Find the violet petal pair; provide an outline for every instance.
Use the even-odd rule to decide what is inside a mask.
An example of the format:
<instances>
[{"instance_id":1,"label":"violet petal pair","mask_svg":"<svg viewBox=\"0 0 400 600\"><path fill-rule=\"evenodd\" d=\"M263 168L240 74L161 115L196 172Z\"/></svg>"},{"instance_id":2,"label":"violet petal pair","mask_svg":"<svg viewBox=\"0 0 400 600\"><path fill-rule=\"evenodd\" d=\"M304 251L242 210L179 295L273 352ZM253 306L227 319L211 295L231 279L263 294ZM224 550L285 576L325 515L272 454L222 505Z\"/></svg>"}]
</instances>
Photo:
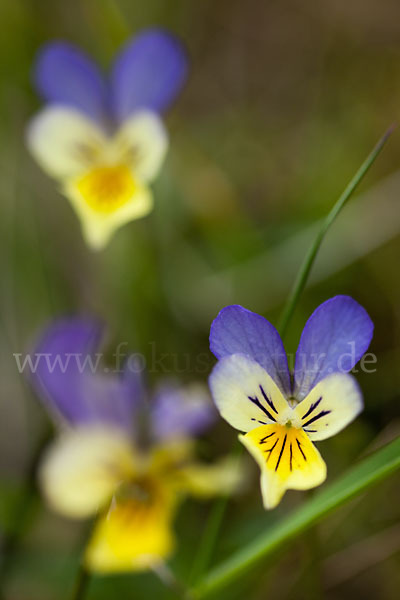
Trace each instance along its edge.
<instances>
[{"instance_id":1,"label":"violet petal pair","mask_svg":"<svg viewBox=\"0 0 400 600\"><path fill-rule=\"evenodd\" d=\"M298 401L302 400L316 384L330 374L339 372L346 373L350 371L367 350L373 335L373 324L365 309L350 297L341 295L332 298L320 305L309 318L303 330L296 354L293 378L292 383L285 350L278 332L272 324L262 317L240 306L234 305L223 308L212 324L210 335L210 348L217 359L237 353L245 354L261 365L272 378L286 397L295 396Z\"/></svg>"},{"instance_id":2,"label":"violet petal pair","mask_svg":"<svg viewBox=\"0 0 400 600\"><path fill-rule=\"evenodd\" d=\"M201 388L185 390L175 385L166 385L157 392L153 400L145 405L146 395L143 384L142 374L135 361L128 360L122 373L113 373L105 367L100 353L96 353L100 346L103 333L100 323L90 318L66 318L55 322L47 328L31 357L34 367L30 381L51 415L58 421L73 426L96 424L112 425L135 434L135 421L144 410L148 410L151 435L160 441L173 437L196 435L204 431L213 421L215 417L214 408Z\"/></svg>"},{"instance_id":3,"label":"violet petal pair","mask_svg":"<svg viewBox=\"0 0 400 600\"><path fill-rule=\"evenodd\" d=\"M185 52L179 41L172 35L161 29L149 29L142 32L127 43L117 56L111 69L109 80L105 79L96 64L80 50L71 44L64 42L52 42L43 47L38 57L34 74L34 80L37 90L47 102L74 107L98 122L112 122L120 124L139 109L146 109L159 113L168 108L179 92L185 80L187 72L187 60Z\"/></svg>"}]
</instances>

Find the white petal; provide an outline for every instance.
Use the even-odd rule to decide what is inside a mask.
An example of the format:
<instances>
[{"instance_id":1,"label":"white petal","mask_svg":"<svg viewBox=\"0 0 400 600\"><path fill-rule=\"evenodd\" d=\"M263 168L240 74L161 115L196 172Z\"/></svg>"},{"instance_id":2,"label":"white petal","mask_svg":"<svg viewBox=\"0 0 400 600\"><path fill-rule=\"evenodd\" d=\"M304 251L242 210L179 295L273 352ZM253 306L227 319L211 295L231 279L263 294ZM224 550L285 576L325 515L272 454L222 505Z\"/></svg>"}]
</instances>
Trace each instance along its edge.
<instances>
[{"instance_id":1,"label":"white petal","mask_svg":"<svg viewBox=\"0 0 400 600\"><path fill-rule=\"evenodd\" d=\"M243 354L234 354L220 360L214 368L209 380L211 392L217 407L223 418L234 427L241 431L249 431L262 424L278 422L285 423L291 410L287 402L275 382L259 364Z\"/></svg>"},{"instance_id":2,"label":"white petal","mask_svg":"<svg viewBox=\"0 0 400 600\"><path fill-rule=\"evenodd\" d=\"M40 470L40 481L43 492L52 507L59 512L70 517L85 517L94 513L109 501L118 484L131 475L133 467L133 456L132 449L124 433L117 429L94 426L88 426L68 431L52 444L48 451Z\"/></svg>"},{"instance_id":3,"label":"white petal","mask_svg":"<svg viewBox=\"0 0 400 600\"><path fill-rule=\"evenodd\" d=\"M323 440L336 434L348 425L363 410L363 400L361 391L353 376L346 374L331 374L316 385L301 403L297 405L293 412L293 424L303 428L311 440Z\"/></svg>"},{"instance_id":4,"label":"white petal","mask_svg":"<svg viewBox=\"0 0 400 600\"><path fill-rule=\"evenodd\" d=\"M96 164L101 158L106 140L105 136L100 128L93 122L78 111L60 106L51 106L41 111L37 116L32 119L28 127L27 136L28 148L43 170L53 177L60 179L78 174L92 165Z\"/></svg>"},{"instance_id":5,"label":"white petal","mask_svg":"<svg viewBox=\"0 0 400 600\"><path fill-rule=\"evenodd\" d=\"M162 165L168 146L168 140L166 131L161 120L156 114L149 111L142 111L137 113L125 122L116 135L112 142L114 156L118 162L130 165L136 177L145 182L152 180L156 176Z\"/></svg>"}]
</instances>

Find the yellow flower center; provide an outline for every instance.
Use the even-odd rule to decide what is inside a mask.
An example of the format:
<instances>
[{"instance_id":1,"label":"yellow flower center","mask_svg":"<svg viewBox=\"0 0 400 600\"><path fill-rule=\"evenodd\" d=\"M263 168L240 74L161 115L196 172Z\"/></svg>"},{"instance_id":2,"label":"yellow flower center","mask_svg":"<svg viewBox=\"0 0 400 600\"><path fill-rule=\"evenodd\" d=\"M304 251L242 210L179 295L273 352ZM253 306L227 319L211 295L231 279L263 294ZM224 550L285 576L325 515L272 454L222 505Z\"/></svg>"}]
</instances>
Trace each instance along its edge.
<instances>
[{"instance_id":1,"label":"yellow flower center","mask_svg":"<svg viewBox=\"0 0 400 600\"><path fill-rule=\"evenodd\" d=\"M131 503L135 503L139 505L145 505L148 507L156 501L160 496L160 487L154 479L145 476L143 477L138 477L128 482L123 483L120 487L116 495L117 502L121 502L130 501Z\"/></svg>"},{"instance_id":2,"label":"yellow flower center","mask_svg":"<svg viewBox=\"0 0 400 600\"><path fill-rule=\"evenodd\" d=\"M292 421L291 426L276 424L263 425L252 430L239 438L258 462L262 471L262 486L265 508L274 508L279 502L286 489L308 489L322 483L326 476L326 466L317 449L302 429L295 426Z\"/></svg>"},{"instance_id":3,"label":"yellow flower center","mask_svg":"<svg viewBox=\"0 0 400 600\"><path fill-rule=\"evenodd\" d=\"M260 427L250 431L245 437L250 440L258 449L263 457L263 461L266 467L274 472L283 479L287 479L293 471L303 471L308 468L310 462L317 460L312 443L309 441L308 437L301 428L296 428L292 423L288 422L284 425L275 424Z\"/></svg>"},{"instance_id":4,"label":"yellow flower center","mask_svg":"<svg viewBox=\"0 0 400 600\"><path fill-rule=\"evenodd\" d=\"M98 167L83 176L77 181L76 186L82 197L89 206L97 212L106 213L111 213L129 201L136 191L136 185L130 169L125 165L118 165L114 166L108 166Z\"/></svg>"},{"instance_id":5,"label":"yellow flower center","mask_svg":"<svg viewBox=\"0 0 400 600\"><path fill-rule=\"evenodd\" d=\"M165 559L171 553L173 545L172 520L175 498L160 482L152 478L143 477L124 483L118 491L107 513L98 522L86 553L86 562L89 568L98 572L113 572L147 569Z\"/></svg>"}]
</instances>

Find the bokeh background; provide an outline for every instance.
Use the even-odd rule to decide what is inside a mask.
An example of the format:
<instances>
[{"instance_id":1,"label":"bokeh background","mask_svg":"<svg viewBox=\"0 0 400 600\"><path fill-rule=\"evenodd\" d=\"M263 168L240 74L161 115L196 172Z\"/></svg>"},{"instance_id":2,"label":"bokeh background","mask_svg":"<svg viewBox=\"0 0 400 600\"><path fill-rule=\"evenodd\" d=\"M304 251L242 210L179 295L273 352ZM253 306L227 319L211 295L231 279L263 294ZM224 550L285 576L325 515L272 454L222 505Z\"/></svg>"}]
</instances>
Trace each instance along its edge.
<instances>
[{"instance_id":1,"label":"bokeh background","mask_svg":"<svg viewBox=\"0 0 400 600\"><path fill-rule=\"evenodd\" d=\"M0 6L0 262L1 274L0 527L7 533L32 455L48 427L47 417L17 370L13 353L26 352L43 326L52 318L67 313L90 313L102 317L108 326L108 354L122 341L148 359L152 384L173 373L185 381L205 381L214 361L207 348L210 322L224 305L237 302L276 321L318 220L325 214L381 134L400 117L400 6L397 0L240 1L94 0L2 0ZM167 117L172 149L155 187L156 201L154 213L121 229L104 252L94 255L84 245L77 220L68 203L33 162L23 145L26 122L40 105L31 83L31 63L42 42L62 38L80 45L106 68L120 45L141 28L153 25L167 26L184 40L191 58L191 72L186 88ZM377 356L376 373L358 373L367 406L361 418L321 447L332 479L356 459L399 434L400 294L400 131L396 132L324 242L307 288L300 301L286 341L287 350L294 353L304 321L318 304L337 293L350 294L366 307L377 327L371 349ZM311 550L310 535L301 537L244 578L221 597L260 599L366 598L397 599L400 582L399 477L393 476L335 513L311 534L319 539L318 557ZM62 519L35 500L24 523L21 544L5 574L4 597L8 600L52 600L69 597L87 525ZM279 508L268 515L262 510L255 466L249 461L250 486L229 504L212 561L214 565L301 502L305 495L289 491ZM171 565L183 579L190 570L196 544L212 507L187 500L175 525L180 543ZM87 599L173 597L151 574L93 579ZM220 421L200 443L199 452L209 460L231 449L236 433ZM152 359L167 355L160 366Z\"/></svg>"}]
</instances>

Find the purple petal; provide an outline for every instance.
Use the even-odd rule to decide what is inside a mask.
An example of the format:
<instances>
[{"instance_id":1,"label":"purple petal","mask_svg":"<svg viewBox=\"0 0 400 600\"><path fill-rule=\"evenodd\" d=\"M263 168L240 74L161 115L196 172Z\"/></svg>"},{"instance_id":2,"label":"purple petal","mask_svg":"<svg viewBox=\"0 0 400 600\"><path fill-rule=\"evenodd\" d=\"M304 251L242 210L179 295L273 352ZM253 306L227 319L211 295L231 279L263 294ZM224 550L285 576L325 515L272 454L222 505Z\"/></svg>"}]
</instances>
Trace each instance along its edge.
<instances>
[{"instance_id":1,"label":"purple petal","mask_svg":"<svg viewBox=\"0 0 400 600\"><path fill-rule=\"evenodd\" d=\"M139 396L139 377L131 373L124 373L122 377L111 374L102 365L102 354L94 354L102 336L102 329L97 321L89 319L70 318L57 321L46 330L31 359L33 367L30 377L34 387L50 413L55 417L72 425L95 423L113 424L131 430L132 420Z\"/></svg>"},{"instance_id":2,"label":"purple petal","mask_svg":"<svg viewBox=\"0 0 400 600\"><path fill-rule=\"evenodd\" d=\"M372 321L363 307L350 297L346 296L337 296L321 304L314 312L308 320L302 333L298 349L296 354L294 380L294 392L297 399L303 399L314 386L329 374L337 372L345 373L350 371L367 350L371 341L374 327Z\"/></svg>"},{"instance_id":3,"label":"purple petal","mask_svg":"<svg viewBox=\"0 0 400 600\"><path fill-rule=\"evenodd\" d=\"M233 305L222 309L211 325L210 338L210 349L218 359L234 354L246 354L261 365L275 382L284 394L290 394L290 377L286 353L279 333L271 323L261 316L238 305Z\"/></svg>"},{"instance_id":4,"label":"purple petal","mask_svg":"<svg viewBox=\"0 0 400 600\"><path fill-rule=\"evenodd\" d=\"M105 116L107 109L107 91L102 76L95 63L91 60L77 48L70 44L63 42L54 42L46 45L40 50L36 63L34 73L34 80L38 91L43 97L48 102L68 105L77 109L97 120L102 120Z\"/></svg>"},{"instance_id":5,"label":"purple petal","mask_svg":"<svg viewBox=\"0 0 400 600\"><path fill-rule=\"evenodd\" d=\"M163 440L174 437L192 436L203 433L214 422L216 415L215 410L211 402L206 388L200 385L194 385L183 389L176 384L169 383L162 386L156 394L152 408L152 420L151 422L153 434L156 439Z\"/></svg>"},{"instance_id":6,"label":"purple petal","mask_svg":"<svg viewBox=\"0 0 400 600\"><path fill-rule=\"evenodd\" d=\"M176 37L160 29L151 29L143 32L126 45L115 61L111 76L112 104L115 118L120 122L125 120L138 109L144 108L157 112L165 110L173 101L181 89L186 78L187 70L187 58L182 45Z\"/></svg>"}]
</instances>

